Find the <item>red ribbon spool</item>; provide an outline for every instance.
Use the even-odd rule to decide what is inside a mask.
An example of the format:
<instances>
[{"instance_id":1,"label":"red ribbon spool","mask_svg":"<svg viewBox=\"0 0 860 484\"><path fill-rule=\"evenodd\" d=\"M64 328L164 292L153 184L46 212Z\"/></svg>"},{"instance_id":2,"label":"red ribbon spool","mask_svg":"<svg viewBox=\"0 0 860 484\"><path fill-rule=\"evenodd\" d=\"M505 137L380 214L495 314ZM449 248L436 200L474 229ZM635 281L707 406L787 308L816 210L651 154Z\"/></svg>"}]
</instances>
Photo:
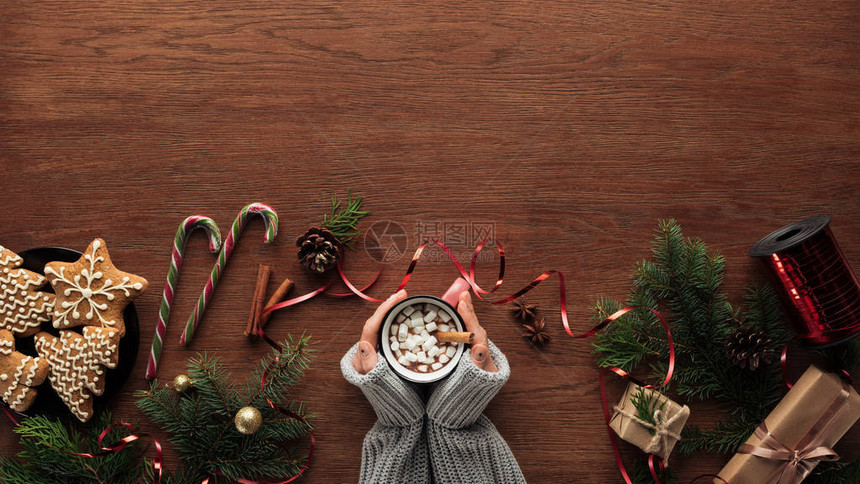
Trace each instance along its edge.
<instances>
[{"instance_id":1,"label":"red ribbon spool","mask_svg":"<svg viewBox=\"0 0 860 484\"><path fill-rule=\"evenodd\" d=\"M764 237L750 249L749 255L760 259L776 282L782 296L793 310L799 340L808 346L819 347L837 344L860 335L860 283L850 267L829 227L830 216L823 215L808 218L781 228Z\"/></svg>"}]
</instances>

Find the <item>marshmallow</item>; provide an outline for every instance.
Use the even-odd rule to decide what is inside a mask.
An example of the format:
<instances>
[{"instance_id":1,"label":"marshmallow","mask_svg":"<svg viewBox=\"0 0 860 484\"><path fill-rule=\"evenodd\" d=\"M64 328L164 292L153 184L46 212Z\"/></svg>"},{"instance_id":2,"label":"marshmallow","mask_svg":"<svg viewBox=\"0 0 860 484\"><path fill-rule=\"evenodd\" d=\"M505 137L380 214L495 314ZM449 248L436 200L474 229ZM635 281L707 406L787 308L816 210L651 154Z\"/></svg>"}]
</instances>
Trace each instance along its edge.
<instances>
[{"instance_id":1,"label":"marshmallow","mask_svg":"<svg viewBox=\"0 0 860 484\"><path fill-rule=\"evenodd\" d=\"M435 347L437 340L434 336L429 336L426 340L422 345L423 349L427 352L431 347Z\"/></svg>"},{"instance_id":2,"label":"marshmallow","mask_svg":"<svg viewBox=\"0 0 860 484\"><path fill-rule=\"evenodd\" d=\"M434 311L438 309L438 308L435 304L429 303L425 303L424 306L424 311Z\"/></svg>"},{"instance_id":3,"label":"marshmallow","mask_svg":"<svg viewBox=\"0 0 860 484\"><path fill-rule=\"evenodd\" d=\"M455 346L450 346L446 349L445 354L450 358L451 358L455 355L456 351L457 351Z\"/></svg>"},{"instance_id":4,"label":"marshmallow","mask_svg":"<svg viewBox=\"0 0 860 484\"><path fill-rule=\"evenodd\" d=\"M438 361L443 364L447 363L450 359L447 355L447 354L444 354L444 353L439 356Z\"/></svg>"},{"instance_id":5,"label":"marshmallow","mask_svg":"<svg viewBox=\"0 0 860 484\"><path fill-rule=\"evenodd\" d=\"M406 316L408 316L412 314L415 310L416 309L412 306L408 306L402 310L402 314L403 314Z\"/></svg>"},{"instance_id":6,"label":"marshmallow","mask_svg":"<svg viewBox=\"0 0 860 484\"><path fill-rule=\"evenodd\" d=\"M405 315L402 313L401 313L396 316L395 320L397 323L401 323L406 319L406 315Z\"/></svg>"},{"instance_id":7,"label":"marshmallow","mask_svg":"<svg viewBox=\"0 0 860 484\"><path fill-rule=\"evenodd\" d=\"M429 356L420 362L427 364L431 364L435 362L436 361L433 357L429 357Z\"/></svg>"},{"instance_id":8,"label":"marshmallow","mask_svg":"<svg viewBox=\"0 0 860 484\"><path fill-rule=\"evenodd\" d=\"M419 351L416 356L419 361L424 362L427 358L427 354L423 351Z\"/></svg>"},{"instance_id":9,"label":"marshmallow","mask_svg":"<svg viewBox=\"0 0 860 484\"><path fill-rule=\"evenodd\" d=\"M443 332L447 332L449 327L447 324L446 324L443 323L438 325L438 331Z\"/></svg>"},{"instance_id":10,"label":"marshmallow","mask_svg":"<svg viewBox=\"0 0 860 484\"><path fill-rule=\"evenodd\" d=\"M408 346L406 342L402 342L400 343L399 344L399 348L402 349L408 349Z\"/></svg>"},{"instance_id":11,"label":"marshmallow","mask_svg":"<svg viewBox=\"0 0 860 484\"><path fill-rule=\"evenodd\" d=\"M425 330L419 333L422 339L423 340L421 341L426 340L430 337L429 332L428 332L425 327Z\"/></svg>"},{"instance_id":12,"label":"marshmallow","mask_svg":"<svg viewBox=\"0 0 860 484\"><path fill-rule=\"evenodd\" d=\"M443 365L444 364L436 362L438 363L433 363L431 366L434 372L435 371L441 368L442 368Z\"/></svg>"},{"instance_id":13,"label":"marshmallow","mask_svg":"<svg viewBox=\"0 0 860 484\"><path fill-rule=\"evenodd\" d=\"M427 372L428 370L428 366L426 365L419 365L418 367L418 371L421 372Z\"/></svg>"},{"instance_id":14,"label":"marshmallow","mask_svg":"<svg viewBox=\"0 0 860 484\"><path fill-rule=\"evenodd\" d=\"M425 327L427 332L431 333L434 332L437 328L437 326L435 322L428 322Z\"/></svg>"},{"instance_id":15,"label":"marshmallow","mask_svg":"<svg viewBox=\"0 0 860 484\"><path fill-rule=\"evenodd\" d=\"M409 361L405 356L401 356L398 358L398 362L403 366L407 366L409 365Z\"/></svg>"},{"instance_id":16,"label":"marshmallow","mask_svg":"<svg viewBox=\"0 0 860 484\"><path fill-rule=\"evenodd\" d=\"M422 332L426 330L425 326L421 325L419 325L412 328L414 333L420 334Z\"/></svg>"},{"instance_id":17,"label":"marshmallow","mask_svg":"<svg viewBox=\"0 0 860 484\"><path fill-rule=\"evenodd\" d=\"M417 356L413 353L410 352L405 354L404 357L406 359L410 362L414 362L418 360Z\"/></svg>"},{"instance_id":18,"label":"marshmallow","mask_svg":"<svg viewBox=\"0 0 860 484\"><path fill-rule=\"evenodd\" d=\"M396 335L398 330L399 326L398 324L392 324L390 327L390 331L391 335Z\"/></svg>"},{"instance_id":19,"label":"marshmallow","mask_svg":"<svg viewBox=\"0 0 860 484\"><path fill-rule=\"evenodd\" d=\"M438 315L441 320L446 323L450 321L452 319L448 312L443 310L438 313Z\"/></svg>"},{"instance_id":20,"label":"marshmallow","mask_svg":"<svg viewBox=\"0 0 860 484\"><path fill-rule=\"evenodd\" d=\"M395 331L395 335L390 336L389 342L394 342L398 341L398 339Z\"/></svg>"},{"instance_id":21,"label":"marshmallow","mask_svg":"<svg viewBox=\"0 0 860 484\"><path fill-rule=\"evenodd\" d=\"M438 346L434 346L429 349L427 353L429 357L436 357L441 351L439 347Z\"/></svg>"},{"instance_id":22,"label":"marshmallow","mask_svg":"<svg viewBox=\"0 0 860 484\"><path fill-rule=\"evenodd\" d=\"M419 347L418 343L411 337L409 337L405 342L407 350L412 351Z\"/></svg>"},{"instance_id":23,"label":"marshmallow","mask_svg":"<svg viewBox=\"0 0 860 484\"><path fill-rule=\"evenodd\" d=\"M419 311L414 312L411 317L412 325L410 326L416 326L420 324L423 325L423 323L424 319L422 313Z\"/></svg>"},{"instance_id":24,"label":"marshmallow","mask_svg":"<svg viewBox=\"0 0 860 484\"><path fill-rule=\"evenodd\" d=\"M395 341L396 342L391 342L390 345L392 351L398 351L399 349L399 343Z\"/></svg>"},{"instance_id":25,"label":"marshmallow","mask_svg":"<svg viewBox=\"0 0 860 484\"><path fill-rule=\"evenodd\" d=\"M400 326L399 324L398 334L398 338L400 341L404 341L407 339L408 333L408 329L409 329L405 324L401 324Z\"/></svg>"},{"instance_id":26,"label":"marshmallow","mask_svg":"<svg viewBox=\"0 0 860 484\"><path fill-rule=\"evenodd\" d=\"M437 312L434 310L429 310L424 316L424 321L426 322L430 322L434 320L437 316Z\"/></svg>"}]
</instances>

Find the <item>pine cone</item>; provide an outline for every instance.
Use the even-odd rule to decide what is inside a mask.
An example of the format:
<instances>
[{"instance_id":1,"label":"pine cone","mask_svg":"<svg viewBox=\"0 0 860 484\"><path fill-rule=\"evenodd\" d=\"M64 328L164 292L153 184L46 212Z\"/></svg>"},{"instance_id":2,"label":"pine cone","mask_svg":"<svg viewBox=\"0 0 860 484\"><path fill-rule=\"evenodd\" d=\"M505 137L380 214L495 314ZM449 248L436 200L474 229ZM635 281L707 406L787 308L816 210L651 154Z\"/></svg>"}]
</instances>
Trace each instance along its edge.
<instances>
[{"instance_id":1,"label":"pine cone","mask_svg":"<svg viewBox=\"0 0 860 484\"><path fill-rule=\"evenodd\" d=\"M535 319L535 320L528 324L523 324L524 332L522 337L529 339L537 346L541 346L545 343L549 342L550 338L549 334L545 330L545 318Z\"/></svg>"},{"instance_id":2,"label":"pine cone","mask_svg":"<svg viewBox=\"0 0 860 484\"><path fill-rule=\"evenodd\" d=\"M725 342L728 356L733 363L742 368L748 368L753 371L758 368L763 361L769 364L773 356L772 341L765 332L749 326L740 326L730 334Z\"/></svg>"},{"instance_id":3,"label":"pine cone","mask_svg":"<svg viewBox=\"0 0 860 484\"><path fill-rule=\"evenodd\" d=\"M322 273L334 267L338 258L342 252L342 245L332 232L326 229L316 228L311 228L303 235L298 238L296 242L298 248L298 258L303 268L315 273Z\"/></svg>"}]
</instances>

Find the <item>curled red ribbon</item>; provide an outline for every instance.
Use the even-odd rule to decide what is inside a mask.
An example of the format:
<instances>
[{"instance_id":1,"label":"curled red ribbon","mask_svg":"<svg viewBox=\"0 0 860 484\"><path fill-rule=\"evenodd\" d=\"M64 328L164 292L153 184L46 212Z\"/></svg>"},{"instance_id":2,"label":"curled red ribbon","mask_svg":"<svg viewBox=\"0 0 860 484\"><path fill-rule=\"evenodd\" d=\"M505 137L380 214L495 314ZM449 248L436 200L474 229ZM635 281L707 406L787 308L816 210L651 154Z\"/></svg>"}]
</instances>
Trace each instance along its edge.
<instances>
[{"instance_id":1,"label":"curled red ribbon","mask_svg":"<svg viewBox=\"0 0 860 484\"><path fill-rule=\"evenodd\" d=\"M572 338L583 339L593 336L621 317L637 308L633 306L622 308L606 318L599 324L584 333L576 334L572 331L568 320L565 281L563 273L556 270L545 271L525 286L509 296L495 300L488 300L485 296L496 292L503 284L506 264L504 250L501 244L497 244L499 257L499 274L492 288L487 291L476 282L476 264L480 253L489 240L485 240L477 245L472 255L468 272L449 247L437 240L428 241L420 245L415 252L404 276L395 292L405 287L409 281L426 246L431 243L436 244L446 255L460 274L469 284L476 297L495 305L508 303L527 293L552 276L557 276L559 283L560 317L565 331ZM665 378L659 385L647 385L637 380L621 368L611 366L608 370L626 379L646 388L653 389L667 385L673 376L675 365L675 348L669 325L660 313L653 308L645 307L657 317L666 334L669 347L669 364ZM614 433L608 425L611 417L605 391L604 369L600 374L600 389L606 423L617 464L627 484L632 483L622 461ZM375 298L364 293L377 281L380 273L368 284L360 290L351 282L344 272L340 261L337 262L337 272L340 279L350 292L342 294L328 294L340 296L356 295L367 301L381 303L382 299ZM322 293L336 280L333 278L323 286L305 295L265 308L263 314L305 301ZM656 483L662 483L661 475L665 469L663 462L658 457L655 465L655 456L651 455L648 460L650 472Z\"/></svg>"}]
</instances>

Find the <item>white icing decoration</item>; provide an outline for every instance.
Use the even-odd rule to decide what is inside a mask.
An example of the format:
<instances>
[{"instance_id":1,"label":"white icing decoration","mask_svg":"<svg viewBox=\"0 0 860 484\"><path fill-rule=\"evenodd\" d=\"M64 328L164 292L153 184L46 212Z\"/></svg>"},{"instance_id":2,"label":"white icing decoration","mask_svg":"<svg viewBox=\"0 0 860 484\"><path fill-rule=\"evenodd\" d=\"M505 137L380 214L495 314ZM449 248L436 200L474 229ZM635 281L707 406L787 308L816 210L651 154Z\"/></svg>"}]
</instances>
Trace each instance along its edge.
<instances>
[{"instance_id":1,"label":"white icing decoration","mask_svg":"<svg viewBox=\"0 0 860 484\"><path fill-rule=\"evenodd\" d=\"M50 283L56 287L57 282L62 282L71 286L63 291L63 296L70 297L74 292L82 296L73 302L63 300L59 308L55 308L54 321L54 327L58 328L71 326L75 324L68 321L70 313L73 319L81 319L81 305L85 300L89 309L84 316L88 320L94 320L95 316L102 326L112 326L116 324L116 320L107 320L101 313L109 308L107 303L97 303L93 298L100 295L109 301L114 301L117 292L123 292L127 298L131 296L130 289L139 290L143 287L141 283L128 284L130 279L126 275L120 283L116 284L110 279L106 278L101 282L104 275L101 271L96 271L95 267L98 262L105 262L105 257L95 255L102 244L98 239L91 244L92 252L84 254L84 259L89 262L89 269L84 269L70 280L65 274L65 267L60 267L59 273L50 267L46 267L45 274L55 276Z\"/></svg>"},{"instance_id":2,"label":"white icing decoration","mask_svg":"<svg viewBox=\"0 0 860 484\"><path fill-rule=\"evenodd\" d=\"M90 398L89 392L100 394L104 391L104 381L102 377L105 373L104 367L112 368L116 366L116 353L119 341L115 341L107 335L116 333L103 328L86 326L82 335L69 331L63 331L58 339L51 336L37 338L36 342L37 350L49 363L51 367L50 380L53 387L72 412L82 421L88 420L91 415L81 407L82 403Z\"/></svg>"},{"instance_id":3,"label":"white icing decoration","mask_svg":"<svg viewBox=\"0 0 860 484\"><path fill-rule=\"evenodd\" d=\"M43 322L51 319L53 306L50 297L37 290L45 283L45 279L41 276L30 277L25 269L16 269L23 261L16 254L14 257L7 255L0 264L13 264L12 268L4 266L0 280L0 313L3 317L1 327L17 333L27 332L31 328L38 327ZM0 247L0 253L13 254L7 251L3 253ZM41 304L35 304L38 300Z\"/></svg>"}]
</instances>

